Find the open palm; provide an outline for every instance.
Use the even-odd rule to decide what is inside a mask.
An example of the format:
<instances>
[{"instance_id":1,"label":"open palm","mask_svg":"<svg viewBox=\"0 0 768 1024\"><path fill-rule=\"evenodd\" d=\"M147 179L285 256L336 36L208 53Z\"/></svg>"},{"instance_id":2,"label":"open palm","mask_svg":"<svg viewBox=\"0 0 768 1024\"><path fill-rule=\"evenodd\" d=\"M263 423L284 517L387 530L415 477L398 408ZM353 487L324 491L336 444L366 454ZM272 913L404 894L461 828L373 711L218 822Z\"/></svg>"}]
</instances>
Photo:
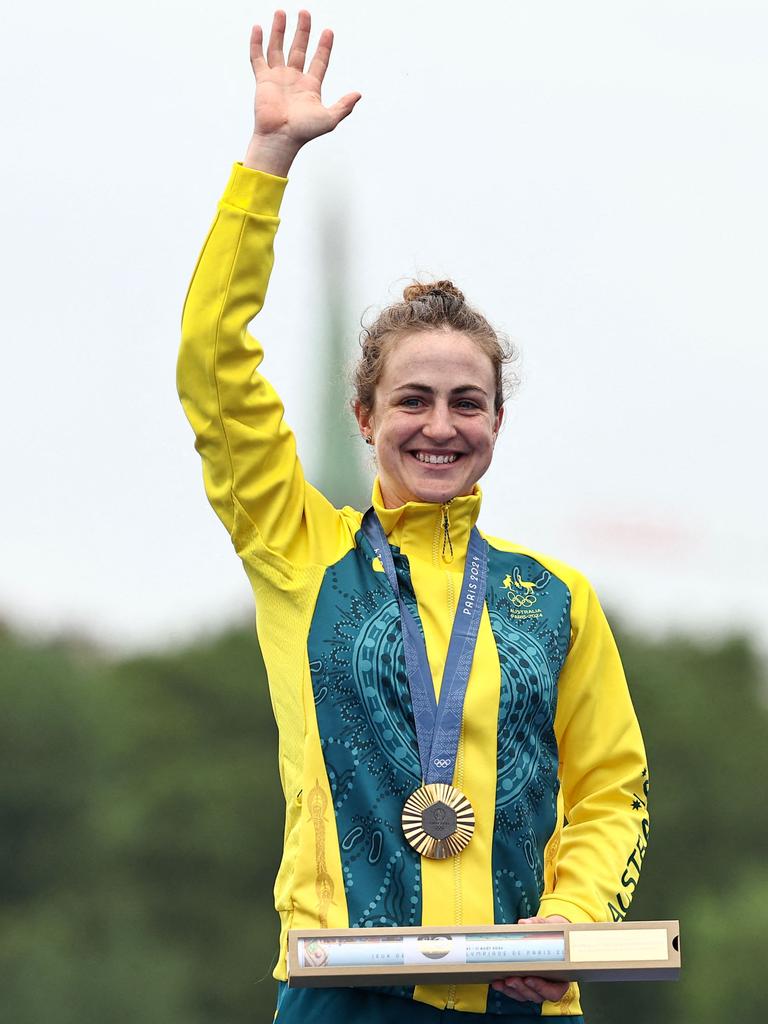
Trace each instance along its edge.
<instances>
[{"instance_id":1,"label":"open palm","mask_svg":"<svg viewBox=\"0 0 768 1024\"><path fill-rule=\"evenodd\" d=\"M298 16L298 25L286 62L283 51L286 20L285 11L275 11L266 57L263 51L263 35L261 26L254 25L251 32L250 57L256 81L256 92L254 110L256 135L293 144L297 148L314 138L332 131L340 121L350 113L360 98L360 92L348 93L330 107L324 106L321 99L321 87L329 62L334 34L327 28L321 33L315 53L305 73L304 69L311 26L309 11L301 10Z\"/></svg>"}]
</instances>

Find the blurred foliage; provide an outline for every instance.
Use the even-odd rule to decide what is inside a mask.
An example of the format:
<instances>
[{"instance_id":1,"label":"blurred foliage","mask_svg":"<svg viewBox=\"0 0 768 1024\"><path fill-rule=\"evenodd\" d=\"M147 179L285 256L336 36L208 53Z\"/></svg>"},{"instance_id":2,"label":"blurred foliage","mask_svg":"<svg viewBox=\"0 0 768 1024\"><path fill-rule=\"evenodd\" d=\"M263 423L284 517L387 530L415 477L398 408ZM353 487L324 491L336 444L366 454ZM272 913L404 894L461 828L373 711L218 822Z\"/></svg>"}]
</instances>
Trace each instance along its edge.
<instances>
[{"instance_id":1,"label":"blurred foliage","mask_svg":"<svg viewBox=\"0 0 768 1024\"><path fill-rule=\"evenodd\" d=\"M277 768L277 742L263 666L253 630L237 630L177 651L116 662L75 642L35 643L0 632L0 953L2 1019L17 1024L140 1024L216 1024L271 1020L276 992L272 974L279 928L271 897L282 841L282 803ZM759 794L760 780L768 777L768 724L762 666L748 640L737 638L706 645L681 638L654 643L626 633L618 638L648 750L651 773L652 836L632 918L681 918L684 968L680 983L584 985L583 1000L590 1024L660 1020L705 1023L758 1015L758 970L768 929L768 823Z\"/></svg>"},{"instance_id":2,"label":"blurred foliage","mask_svg":"<svg viewBox=\"0 0 768 1024\"><path fill-rule=\"evenodd\" d=\"M276 957L278 923L270 894L282 847L282 804L277 767L277 742L263 666L254 631L238 630L183 651L113 663L76 645L33 646L5 632L0 638L0 961L2 1020L20 1024L123 1024L153 1021L207 1024L272 1018L276 987L270 973Z\"/></svg>"},{"instance_id":3,"label":"blurred foliage","mask_svg":"<svg viewBox=\"0 0 768 1024\"><path fill-rule=\"evenodd\" d=\"M583 999L591 1024L630 1024L653 1021L710 1024L756 1016L761 985L758 972L768 934L768 901L759 896L768 893L768 820L760 795L759 780L768 777L768 707L766 701L765 668L748 639L737 637L707 644L679 637L656 643L622 632L617 637L647 749L650 771L651 836L637 893L630 910L632 920L680 919L683 969L679 983L592 984L584 987Z\"/></svg>"}]
</instances>

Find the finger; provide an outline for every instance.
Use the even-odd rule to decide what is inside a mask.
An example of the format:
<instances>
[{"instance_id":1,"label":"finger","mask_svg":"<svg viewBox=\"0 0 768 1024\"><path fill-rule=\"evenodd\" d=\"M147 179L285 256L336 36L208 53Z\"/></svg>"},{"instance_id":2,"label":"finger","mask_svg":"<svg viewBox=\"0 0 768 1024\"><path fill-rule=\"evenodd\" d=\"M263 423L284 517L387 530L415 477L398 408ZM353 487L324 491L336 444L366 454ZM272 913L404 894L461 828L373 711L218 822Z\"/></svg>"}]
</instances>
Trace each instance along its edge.
<instances>
[{"instance_id":1,"label":"finger","mask_svg":"<svg viewBox=\"0 0 768 1024\"><path fill-rule=\"evenodd\" d=\"M565 918L555 917L546 917L537 915L532 917L518 919L517 923L521 925L534 924L544 924L548 925L554 929L558 929L562 924L567 923Z\"/></svg>"},{"instance_id":2,"label":"finger","mask_svg":"<svg viewBox=\"0 0 768 1024\"><path fill-rule=\"evenodd\" d=\"M303 72L311 26L311 17L309 12L305 10L299 10L297 27L287 60L287 65L298 70Z\"/></svg>"},{"instance_id":3,"label":"finger","mask_svg":"<svg viewBox=\"0 0 768 1024\"><path fill-rule=\"evenodd\" d=\"M553 1002L558 1002L565 994L569 986L567 982L549 980L539 977L525 977L522 980L525 985L536 993L542 999Z\"/></svg>"},{"instance_id":4,"label":"finger","mask_svg":"<svg viewBox=\"0 0 768 1024\"><path fill-rule=\"evenodd\" d=\"M492 987L507 997L520 1002L525 1001L523 996L519 991L518 979L515 977L510 977L492 983Z\"/></svg>"},{"instance_id":5,"label":"finger","mask_svg":"<svg viewBox=\"0 0 768 1024\"><path fill-rule=\"evenodd\" d=\"M318 83L322 83L324 77L329 63L333 42L333 32L329 29L324 29L319 38L317 48L308 70L308 74L317 79Z\"/></svg>"},{"instance_id":6,"label":"finger","mask_svg":"<svg viewBox=\"0 0 768 1024\"><path fill-rule=\"evenodd\" d=\"M284 66L283 46L286 23L286 13L282 10L277 10L274 15L267 52L267 59L270 67Z\"/></svg>"},{"instance_id":7,"label":"finger","mask_svg":"<svg viewBox=\"0 0 768 1024\"><path fill-rule=\"evenodd\" d=\"M260 25L253 25L250 40L250 59L254 72L260 71L267 66L263 53L263 33Z\"/></svg>"},{"instance_id":8,"label":"finger","mask_svg":"<svg viewBox=\"0 0 768 1024\"><path fill-rule=\"evenodd\" d=\"M361 97L361 93L353 92L346 95L330 107L328 109L334 120L334 127L343 119L350 114Z\"/></svg>"},{"instance_id":9,"label":"finger","mask_svg":"<svg viewBox=\"0 0 768 1024\"><path fill-rule=\"evenodd\" d=\"M535 1003L539 1004L543 1002L545 997L538 991L538 987L535 987L535 980L533 979L517 977L515 979L514 990L518 998ZM529 982L534 982L534 984L530 984Z\"/></svg>"}]
</instances>

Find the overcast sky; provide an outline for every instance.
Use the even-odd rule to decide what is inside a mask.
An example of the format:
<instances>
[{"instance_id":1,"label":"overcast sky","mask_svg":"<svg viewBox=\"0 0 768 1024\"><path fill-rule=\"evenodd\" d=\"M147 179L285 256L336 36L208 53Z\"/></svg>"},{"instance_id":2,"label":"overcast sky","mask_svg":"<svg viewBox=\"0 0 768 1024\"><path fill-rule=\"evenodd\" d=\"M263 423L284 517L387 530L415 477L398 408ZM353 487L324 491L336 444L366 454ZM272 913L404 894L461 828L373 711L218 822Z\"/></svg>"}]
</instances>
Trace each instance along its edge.
<instances>
[{"instance_id":1,"label":"overcast sky","mask_svg":"<svg viewBox=\"0 0 768 1024\"><path fill-rule=\"evenodd\" d=\"M313 4L314 24L335 28L336 43L324 94L330 102L354 88L364 95L350 119L299 156L287 190L267 306L251 328L268 350L263 370L281 392L310 478L317 474L324 440L318 384L326 300L318 273L318 231L325 205L342 204L350 222L347 347L353 353L362 310L398 298L404 278L420 273L448 276L522 348L522 385L486 479L481 527L578 566L615 614L658 635L677 628L710 636L735 627L753 632L765 649L768 632L765 444L767 349L768 179L768 10L763 2L589 1L336 3ZM41 2L8 6L2 15L3 233L3 486L0 540L0 618L43 634L70 628L122 650L179 641L253 614L250 588L226 533L204 498L198 455L174 389L180 313L192 270L234 161L243 159L252 126L253 77L247 54L251 24L271 22L272 9L233 0L223 4L138 0L130 5Z\"/></svg>"}]
</instances>

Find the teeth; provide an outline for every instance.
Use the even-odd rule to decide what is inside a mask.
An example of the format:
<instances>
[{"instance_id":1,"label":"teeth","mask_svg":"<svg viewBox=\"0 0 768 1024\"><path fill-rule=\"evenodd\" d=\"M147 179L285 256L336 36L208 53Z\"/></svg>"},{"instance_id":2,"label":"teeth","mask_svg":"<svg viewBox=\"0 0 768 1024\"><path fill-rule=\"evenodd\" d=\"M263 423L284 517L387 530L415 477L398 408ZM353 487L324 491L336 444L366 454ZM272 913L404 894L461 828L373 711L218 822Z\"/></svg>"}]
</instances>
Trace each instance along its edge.
<instances>
[{"instance_id":1,"label":"teeth","mask_svg":"<svg viewBox=\"0 0 768 1024\"><path fill-rule=\"evenodd\" d=\"M420 452L415 452L415 457L420 461L431 464L442 464L455 462L458 457L456 454L444 455L432 455Z\"/></svg>"}]
</instances>

